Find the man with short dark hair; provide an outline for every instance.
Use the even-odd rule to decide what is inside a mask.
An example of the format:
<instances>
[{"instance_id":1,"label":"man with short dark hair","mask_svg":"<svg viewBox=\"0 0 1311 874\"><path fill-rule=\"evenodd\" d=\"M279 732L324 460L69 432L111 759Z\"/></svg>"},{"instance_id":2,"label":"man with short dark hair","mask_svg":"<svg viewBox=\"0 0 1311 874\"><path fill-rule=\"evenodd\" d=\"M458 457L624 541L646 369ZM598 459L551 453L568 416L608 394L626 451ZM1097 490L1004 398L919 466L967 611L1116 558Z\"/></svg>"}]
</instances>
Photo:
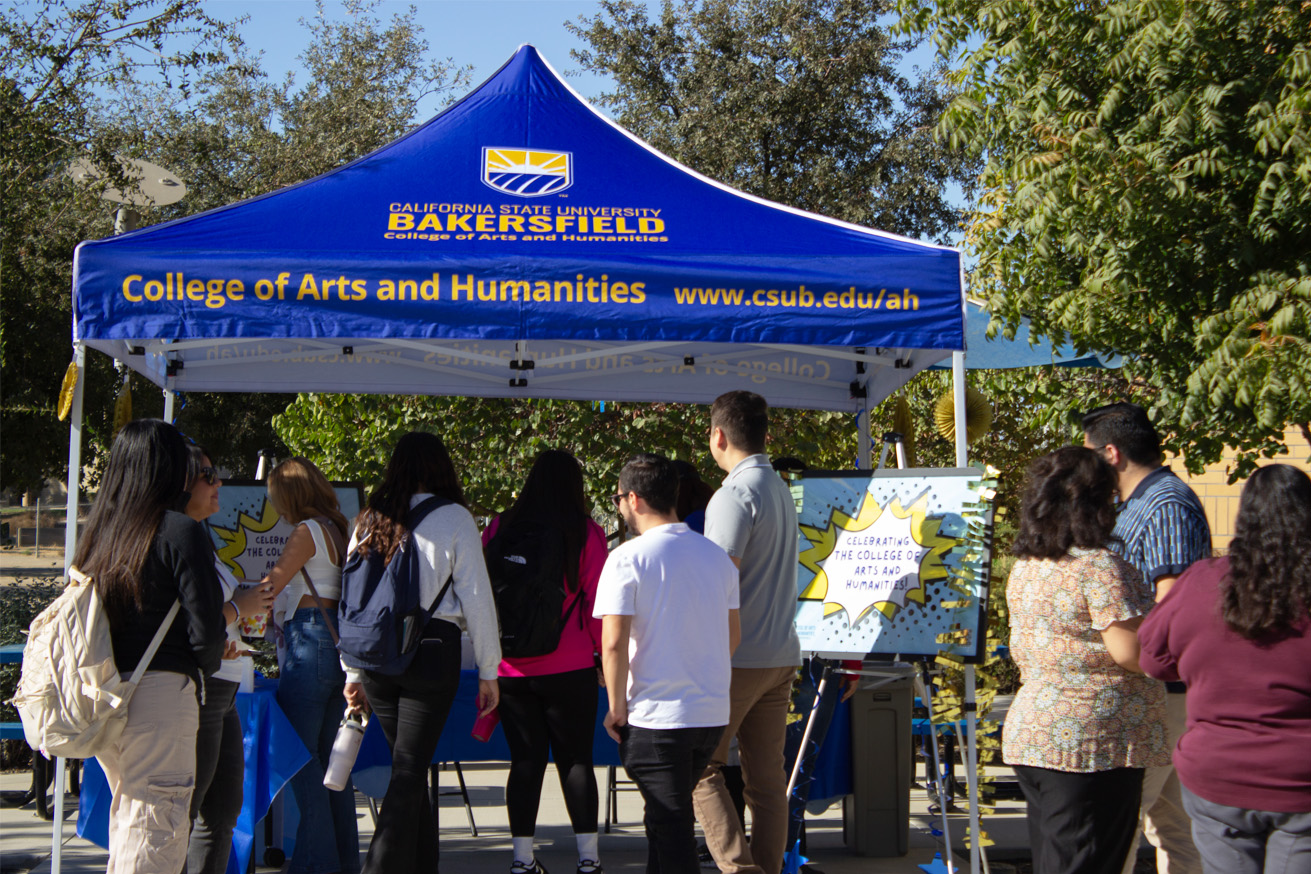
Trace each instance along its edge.
<instances>
[{"instance_id":1,"label":"man with short dark hair","mask_svg":"<svg viewBox=\"0 0 1311 874\"><path fill-rule=\"evenodd\" d=\"M717 465L728 474L706 509L705 535L724 549L739 569L742 641L733 657L730 717L727 728L694 795L697 816L714 860L723 874L778 874L782 870L788 823L784 753L791 686L802 657L795 629L798 529L795 502L787 485L773 469L765 448L768 426L768 403L759 394L736 390L718 397L711 408L710 451ZM729 743L736 736L741 754L746 801L751 813L752 827L750 845L719 770L727 760Z\"/></svg>"},{"instance_id":2,"label":"man with short dark hair","mask_svg":"<svg viewBox=\"0 0 1311 874\"><path fill-rule=\"evenodd\" d=\"M671 461L655 454L635 455L622 470L613 502L627 525L640 536L616 548L607 559L597 589L593 614L602 620L602 662L610 704L604 726L619 745L621 761L644 798L648 850L647 874L688 874L699 869L691 794L729 720L730 659L740 637L737 571L723 550L676 519L678 478Z\"/></svg>"},{"instance_id":3,"label":"man with short dark hair","mask_svg":"<svg viewBox=\"0 0 1311 874\"><path fill-rule=\"evenodd\" d=\"M1141 407L1128 403L1115 403L1092 410L1083 417L1084 446L1101 453L1116 471L1120 503L1112 548L1137 569L1158 602L1167 594L1180 574L1193 562L1211 555L1210 531L1202 505L1190 487L1163 465L1159 434ZM1145 769L1141 810L1142 832L1157 849L1157 869L1162 874L1186 874L1201 871L1201 861L1191 835L1191 821L1183 807L1178 779L1172 767ZM1172 749L1186 726L1185 694L1181 684L1168 684L1167 708L1169 741ZM1124 874L1132 873L1140 836L1135 836L1134 844L1123 868Z\"/></svg>"}]
</instances>

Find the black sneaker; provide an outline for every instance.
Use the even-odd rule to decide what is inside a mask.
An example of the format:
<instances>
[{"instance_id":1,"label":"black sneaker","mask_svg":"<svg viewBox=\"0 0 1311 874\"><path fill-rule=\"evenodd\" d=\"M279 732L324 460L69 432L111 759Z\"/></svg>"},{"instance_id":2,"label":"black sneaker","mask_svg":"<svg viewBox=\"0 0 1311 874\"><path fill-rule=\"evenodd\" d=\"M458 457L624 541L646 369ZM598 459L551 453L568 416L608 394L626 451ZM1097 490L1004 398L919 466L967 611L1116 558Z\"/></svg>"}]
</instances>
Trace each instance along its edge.
<instances>
[{"instance_id":1,"label":"black sneaker","mask_svg":"<svg viewBox=\"0 0 1311 874\"><path fill-rule=\"evenodd\" d=\"M517 861L513 862L511 869L511 874L549 874L540 861L534 858L531 864L527 865Z\"/></svg>"},{"instance_id":2,"label":"black sneaker","mask_svg":"<svg viewBox=\"0 0 1311 874\"><path fill-rule=\"evenodd\" d=\"M603 868L599 861L593 860L580 860L577 866L577 874L603 874Z\"/></svg>"}]
</instances>

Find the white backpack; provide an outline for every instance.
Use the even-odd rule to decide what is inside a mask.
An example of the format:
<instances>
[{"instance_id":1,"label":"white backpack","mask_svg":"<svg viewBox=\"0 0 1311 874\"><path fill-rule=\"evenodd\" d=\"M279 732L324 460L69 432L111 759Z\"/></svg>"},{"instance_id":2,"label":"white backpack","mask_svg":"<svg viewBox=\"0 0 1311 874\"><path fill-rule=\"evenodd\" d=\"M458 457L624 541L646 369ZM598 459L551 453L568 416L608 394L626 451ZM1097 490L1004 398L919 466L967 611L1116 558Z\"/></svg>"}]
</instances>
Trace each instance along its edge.
<instances>
[{"instance_id":1,"label":"white backpack","mask_svg":"<svg viewBox=\"0 0 1311 874\"><path fill-rule=\"evenodd\" d=\"M129 680L123 681L114 660L108 616L90 578L70 567L71 582L64 592L32 621L24 648L21 675L12 703L18 710L28 745L50 756L81 759L95 756L115 743L125 727L129 700L180 609L180 603L175 601Z\"/></svg>"}]
</instances>

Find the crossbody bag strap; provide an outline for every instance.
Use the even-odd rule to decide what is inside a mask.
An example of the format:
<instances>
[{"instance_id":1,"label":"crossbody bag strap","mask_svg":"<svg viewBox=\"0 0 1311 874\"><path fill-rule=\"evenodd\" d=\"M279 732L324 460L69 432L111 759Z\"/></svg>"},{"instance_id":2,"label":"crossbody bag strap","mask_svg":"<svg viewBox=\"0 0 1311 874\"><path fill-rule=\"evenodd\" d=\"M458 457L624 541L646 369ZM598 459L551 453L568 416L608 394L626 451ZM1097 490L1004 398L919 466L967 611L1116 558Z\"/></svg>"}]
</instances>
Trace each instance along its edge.
<instances>
[{"instance_id":1,"label":"crossbody bag strap","mask_svg":"<svg viewBox=\"0 0 1311 874\"><path fill-rule=\"evenodd\" d=\"M334 646L339 646L340 639L323 601L317 592L313 582L304 566L302 566L300 572L318 609L321 614L333 640ZM339 563L344 566L345 560L344 544L339 531L331 520L324 518L320 521L320 517L316 517L315 521L319 522L321 528L329 538L331 538L337 551Z\"/></svg>"},{"instance_id":2,"label":"crossbody bag strap","mask_svg":"<svg viewBox=\"0 0 1311 874\"><path fill-rule=\"evenodd\" d=\"M301 569L301 574L317 607L321 614L333 640L334 646L338 646L340 642L338 634L333 624L323 601L317 592L313 582L303 565Z\"/></svg>"}]
</instances>

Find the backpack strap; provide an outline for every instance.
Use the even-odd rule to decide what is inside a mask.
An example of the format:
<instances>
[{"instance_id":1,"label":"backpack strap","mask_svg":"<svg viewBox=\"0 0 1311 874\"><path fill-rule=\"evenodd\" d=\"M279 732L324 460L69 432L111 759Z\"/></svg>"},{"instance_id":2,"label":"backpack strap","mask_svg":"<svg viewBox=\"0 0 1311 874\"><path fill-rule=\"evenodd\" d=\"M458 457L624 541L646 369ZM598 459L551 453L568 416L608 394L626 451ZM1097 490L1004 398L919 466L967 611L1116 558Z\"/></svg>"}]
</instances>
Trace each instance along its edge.
<instances>
[{"instance_id":1,"label":"backpack strap","mask_svg":"<svg viewBox=\"0 0 1311 874\"><path fill-rule=\"evenodd\" d=\"M448 499L437 496L432 496L411 509L407 517L407 537L411 536L415 528L434 510L442 506L453 503ZM431 604L424 610L429 620L453 583L453 572L452 572Z\"/></svg>"},{"instance_id":2,"label":"backpack strap","mask_svg":"<svg viewBox=\"0 0 1311 874\"><path fill-rule=\"evenodd\" d=\"M129 680L130 687L125 693L123 697L125 701L129 700L151 661L161 645L166 634L173 623L181 607L181 601L174 601L170 609L159 627Z\"/></svg>"},{"instance_id":3,"label":"backpack strap","mask_svg":"<svg viewBox=\"0 0 1311 874\"><path fill-rule=\"evenodd\" d=\"M129 680L130 686L123 696L124 702L128 701L162 643L164 638L180 610L181 604L180 600L175 600L154 635L151 641ZM69 571L70 580L72 585L94 585L93 579L74 566L70 566Z\"/></svg>"}]
</instances>

